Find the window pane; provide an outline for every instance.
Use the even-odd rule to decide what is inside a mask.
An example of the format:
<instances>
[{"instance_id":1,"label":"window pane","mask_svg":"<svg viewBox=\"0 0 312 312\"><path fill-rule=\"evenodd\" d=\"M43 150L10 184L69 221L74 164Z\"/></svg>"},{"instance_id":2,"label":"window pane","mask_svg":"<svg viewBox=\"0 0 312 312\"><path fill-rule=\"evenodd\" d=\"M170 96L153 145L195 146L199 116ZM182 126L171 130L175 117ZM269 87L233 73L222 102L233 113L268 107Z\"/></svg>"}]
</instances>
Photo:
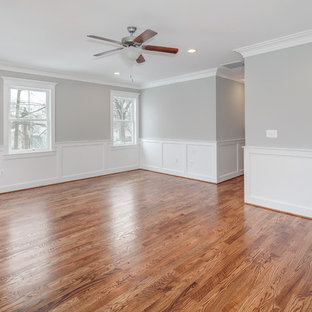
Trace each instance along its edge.
<instances>
[{"instance_id":1,"label":"window pane","mask_svg":"<svg viewBox=\"0 0 312 312\"><path fill-rule=\"evenodd\" d=\"M133 117L134 105L134 99L119 97L114 97L113 102L113 116L114 120L133 120L134 116Z\"/></svg>"},{"instance_id":2,"label":"window pane","mask_svg":"<svg viewBox=\"0 0 312 312\"><path fill-rule=\"evenodd\" d=\"M35 91L31 90L29 91L30 103L42 104L46 104L47 100L47 93L44 91Z\"/></svg>"},{"instance_id":3,"label":"window pane","mask_svg":"<svg viewBox=\"0 0 312 312\"><path fill-rule=\"evenodd\" d=\"M43 119L47 119L47 92L43 91L36 91L15 89L11 89L10 118L20 118Z\"/></svg>"},{"instance_id":4,"label":"window pane","mask_svg":"<svg viewBox=\"0 0 312 312\"><path fill-rule=\"evenodd\" d=\"M28 113L28 104L11 104L10 107L10 117L13 118L24 118Z\"/></svg>"},{"instance_id":5,"label":"window pane","mask_svg":"<svg viewBox=\"0 0 312 312\"><path fill-rule=\"evenodd\" d=\"M26 150L45 149L49 149L48 143L47 122L27 121L11 121L11 131L10 135L11 139L10 146L11 144L11 150Z\"/></svg>"},{"instance_id":6,"label":"window pane","mask_svg":"<svg viewBox=\"0 0 312 312\"><path fill-rule=\"evenodd\" d=\"M134 135L133 137L134 131L134 123L132 122L114 122L113 127L113 140L115 144L129 144L134 143Z\"/></svg>"}]
</instances>

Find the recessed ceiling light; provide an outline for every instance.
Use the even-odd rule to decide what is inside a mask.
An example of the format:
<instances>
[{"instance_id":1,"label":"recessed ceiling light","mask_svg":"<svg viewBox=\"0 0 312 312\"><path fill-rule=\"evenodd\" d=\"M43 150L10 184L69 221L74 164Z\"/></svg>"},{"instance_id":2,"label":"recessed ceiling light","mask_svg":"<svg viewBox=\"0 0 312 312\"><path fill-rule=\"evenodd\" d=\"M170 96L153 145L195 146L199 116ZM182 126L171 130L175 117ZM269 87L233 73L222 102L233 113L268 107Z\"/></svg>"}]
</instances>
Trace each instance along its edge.
<instances>
[{"instance_id":1,"label":"recessed ceiling light","mask_svg":"<svg viewBox=\"0 0 312 312\"><path fill-rule=\"evenodd\" d=\"M114 72L114 75L119 76L121 74L118 72Z\"/></svg>"},{"instance_id":2,"label":"recessed ceiling light","mask_svg":"<svg viewBox=\"0 0 312 312\"><path fill-rule=\"evenodd\" d=\"M187 52L192 54L193 53L197 52L197 50L195 49L191 49L187 50Z\"/></svg>"}]
</instances>

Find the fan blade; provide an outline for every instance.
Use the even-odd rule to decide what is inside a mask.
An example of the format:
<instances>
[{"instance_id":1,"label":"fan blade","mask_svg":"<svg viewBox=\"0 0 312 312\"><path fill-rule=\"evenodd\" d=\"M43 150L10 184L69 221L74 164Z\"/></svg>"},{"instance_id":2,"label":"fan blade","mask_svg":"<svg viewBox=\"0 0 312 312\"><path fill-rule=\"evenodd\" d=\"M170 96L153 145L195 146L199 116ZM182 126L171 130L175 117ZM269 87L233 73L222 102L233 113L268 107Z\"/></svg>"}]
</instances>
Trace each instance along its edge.
<instances>
[{"instance_id":1,"label":"fan blade","mask_svg":"<svg viewBox=\"0 0 312 312\"><path fill-rule=\"evenodd\" d=\"M142 54L140 54L138 58L137 57L136 62L140 64L141 63L145 62L145 60Z\"/></svg>"},{"instance_id":2,"label":"fan blade","mask_svg":"<svg viewBox=\"0 0 312 312\"><path fill-rule=\"evenodd\" d=\"M100 40L107 41L113 43L115 43L121 45L123 44L119 41L114 40L98 36L92 35L87 35L87 37Z\"/></svg>"},{"instance_id":3,"label":"fan blade","mask_svg":"<svg viewBox=\"0 0 312 312\"><path fill-rule=\"evenodd\" d=\"M178 49L176 48L166 47L158 46L148 45L144 45L146 46L142 46L142 49L151 51L162 52L174 54L178 53Z\"/></svg>"},{"instance_id":4,"label":"fan blade","mask_svg":"<svg viewBox=\"0 0 312 312\"><path fill-rule=\"evenodd\" d=\"M112 53L113 52L118 51L123 49L125 48L122 47L118 48L111 50L95 54L94 56L96 57L101 56Z\"/></svg>"},{"instance_id":5,"label":"fan blade","mask_svg":"<svg viewBox=\"0 0 312 312\"><path fill-rule=\"evenodd\" d=\"M149 39L153 37L158 33L150 29L148 29L145 31L137 37L134 40L134 42L141 44L148 40Z\"/></svg>"}]
</instances>

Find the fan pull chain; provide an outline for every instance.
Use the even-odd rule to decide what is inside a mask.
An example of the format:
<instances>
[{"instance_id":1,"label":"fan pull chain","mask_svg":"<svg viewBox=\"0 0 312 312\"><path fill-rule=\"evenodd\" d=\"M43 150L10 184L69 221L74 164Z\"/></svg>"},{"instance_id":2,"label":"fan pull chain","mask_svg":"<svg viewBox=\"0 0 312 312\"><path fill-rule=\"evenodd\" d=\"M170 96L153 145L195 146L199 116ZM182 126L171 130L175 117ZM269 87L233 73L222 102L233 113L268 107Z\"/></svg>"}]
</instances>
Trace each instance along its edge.
<instances>
[{"instance_id":1,"label":"fan pull chain","mask_svg":"<svg viewBox=\"0 0 312 312\"><path fill-rule=\"evenodd\" d=\"M130 79L133 84L134 82L133 75L130 73Z\"/></svg>"}]
</instances>

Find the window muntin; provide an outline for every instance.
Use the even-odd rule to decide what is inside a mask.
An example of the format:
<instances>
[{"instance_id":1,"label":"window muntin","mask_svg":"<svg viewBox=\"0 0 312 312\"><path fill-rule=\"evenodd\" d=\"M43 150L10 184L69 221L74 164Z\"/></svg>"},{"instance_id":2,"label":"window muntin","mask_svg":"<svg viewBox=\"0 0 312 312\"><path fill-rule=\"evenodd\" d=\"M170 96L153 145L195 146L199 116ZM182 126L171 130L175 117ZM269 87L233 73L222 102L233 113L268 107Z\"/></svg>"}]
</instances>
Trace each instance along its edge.
<instances>
[{"instance_id":1,"label":"window muntin","mask_svg":"<svg viewBox=\"0 0 312 312\"><path fill-rule=\"evenodd\" d=\"M137 99L136 97L126 96L112 95L112 137L113 145L127 145L136 144L136 111Z\"/></svg>"}]
</instances>

